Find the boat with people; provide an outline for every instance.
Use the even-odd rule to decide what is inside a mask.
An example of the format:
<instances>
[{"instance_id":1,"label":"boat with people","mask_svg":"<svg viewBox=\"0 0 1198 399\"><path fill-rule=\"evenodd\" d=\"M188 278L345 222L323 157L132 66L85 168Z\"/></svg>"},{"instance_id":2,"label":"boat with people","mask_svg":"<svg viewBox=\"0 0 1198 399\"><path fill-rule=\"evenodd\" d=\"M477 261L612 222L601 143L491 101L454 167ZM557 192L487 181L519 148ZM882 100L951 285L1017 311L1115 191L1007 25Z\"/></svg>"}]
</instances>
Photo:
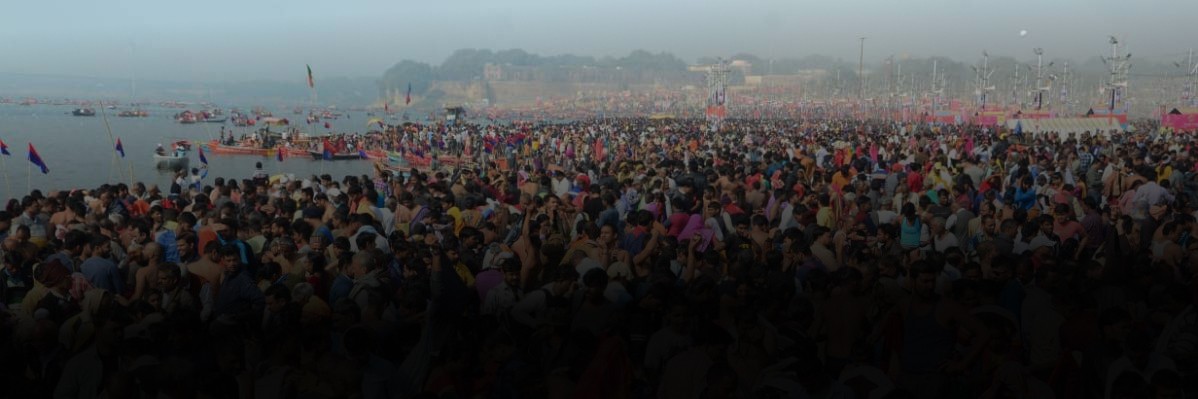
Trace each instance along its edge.
<instances>
[{"instance_id":1,"label":"boat with people","mask_svg":"<svg viewBox=\"0 0 1198 399\"><path fill-rule=\"evenodd\" d=\"M156 168L162 170L180 170L187 169L189 165L189 159L188 154L190 147L190 142L184 141L178 141L172 144L173 151L168 153L163 146L159 144L153 156L156 164Z\"/></svg>"},{"instance_id":2,"label":"boat with people","mask_svg":"<svg viewBox=\"0 0 1198 399\"><path fill-rule=\"evenodd\" d=\"M162 155L154 154L154 158L157 169L168 170L176 170L187 169L189 166L189 158L185 155Z\"/></svg>"},{"instance_id":3,"label":"boat with people","mask_svg":"<svg viewBox=\"0 0 1198 399\"><path fill-rule=\"evenodd\" d=\"M232 124L237 127L245 127L254 126L256 123L256 119L248 117L235 111L232 115Z\"/></svg>"},{"instance_id":4,"label":"boat with people","mask_svg":"<svg viewBox=\"0 0 1198 399\"><path fill-rule=\"evenodd\" d=\"M80 108L73 110L71 114L74 116L95 116L95 111L91 108Z\"/></svg>"},{"instance_id":5,"label":"boat with people","mask_svg":"<svg viewBox=\"0 0 1198 399\"><path fill-rule=\"evenodd\" d=\"M204 145L211 154L234 155L244 155L267 156L271 155L275 149L258 147L231 145L226 145L222 144L217 140L213 140Z\"/></svg>"},{"instance_id":6,"label":"boat with people","mask_svg":"<svg viewBox=\"0 0 1198 399\"><path fill-rule=\"evenodd\" d=\"M185 111L175 115L175 118L178 123L185 124L193 124L197 122L198 118L195 114L190 111Z\"/></svg>"}]
</instances>

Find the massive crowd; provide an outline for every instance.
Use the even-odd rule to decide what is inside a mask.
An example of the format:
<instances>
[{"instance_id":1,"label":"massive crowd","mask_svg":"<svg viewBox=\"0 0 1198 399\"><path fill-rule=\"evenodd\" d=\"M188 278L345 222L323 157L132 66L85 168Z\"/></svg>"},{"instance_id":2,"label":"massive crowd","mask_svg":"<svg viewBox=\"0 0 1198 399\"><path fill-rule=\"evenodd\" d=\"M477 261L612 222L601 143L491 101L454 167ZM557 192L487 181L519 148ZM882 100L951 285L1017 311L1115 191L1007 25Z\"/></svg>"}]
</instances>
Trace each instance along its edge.
<instances>
[{"instance_id":1,"label":"massive crowd","mask_svg":"<svg viewBox=\"0 0 1198 399\"><path fill-rule=\"evenodd\" d=\"M380 164L364 176L277 176L176 183L168 189L122 184L48 193L34 191L0 211L3 317L0 339L0 390L12 397L614 398L1177 397L1196 394L1192 376L1198 368L1198 310L1194 309L1198 195L1190 137L1141 127L1135 134L1112 132L1032 137L978 127L843 121L727 121L716 129L703 121L630 119L544 125L416 126L388 131L386 140L405 151L456 142L478 162L461 167L393 173Z\"/></svg>"}]
</instances>

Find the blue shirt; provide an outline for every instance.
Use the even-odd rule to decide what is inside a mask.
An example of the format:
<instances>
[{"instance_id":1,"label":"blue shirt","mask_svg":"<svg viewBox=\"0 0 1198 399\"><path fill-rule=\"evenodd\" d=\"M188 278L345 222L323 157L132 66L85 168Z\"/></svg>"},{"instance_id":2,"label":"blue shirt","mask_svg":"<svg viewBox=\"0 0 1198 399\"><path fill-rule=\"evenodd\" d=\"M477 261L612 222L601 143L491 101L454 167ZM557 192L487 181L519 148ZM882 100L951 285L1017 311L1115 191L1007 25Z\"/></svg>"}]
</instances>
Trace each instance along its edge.
<instances>
[{"instance_id":1,"label":"blue shirt","mask_svg":"<svg viewBox=\"0 0 1198 399\"><path fill-rule=\"evenodd\" d=\"M353 286L353 281L346 274L339 274L335 279L330 287L328 297L330 306L334 306L339 300L347 298Z\"/></svg>"},{"instance_id":2,"label":"blue shirt","mask_svg":"<svg viewBox=\"0 0 1198 399\"><path fill-rule=\"evenodd\" d=\"M82 263L80 268L82 273L89 282L96 288L101 288L109 291L115 294L121 294L124 289L124 280L120 277L118 269L115 263L107 259L99 257L91 257Z\"/></svg>"},{"instance_id":3,"label":"blue shirt","mask_svg":"<svg viewBox=\"0 0 1198 399\"><path fill-rule=\"evenodd\" d=\"M315 234L319 235L326 239L328 243L331 243L335 240L331 231L327 226L322 224L315 229Z\"/></svg>"},{"instance_id":4,"label":"blue shirt","mask_svg":"<svg viewBox=\"0 0 1198 399\"><path fill-rule=\"evenodd\" d=\"M155 242L162 248L165 262L180 263L180 256L178 250L176 236L174 232L168 229L157 234Z\"/></svg>"},{"instance_id":5,"label":"blue shirt","mask_svg":"<svg viewBox=\"0 0 1198 399\"><path fill-rule=\"evenodd\" d=\"M1034 188L1030 188L1025 190L1021 187L1016 190L1014 202L1018 209L1029 210L1035 205L1036 199L1036 193Z\"/></svg>"}]
</instances>

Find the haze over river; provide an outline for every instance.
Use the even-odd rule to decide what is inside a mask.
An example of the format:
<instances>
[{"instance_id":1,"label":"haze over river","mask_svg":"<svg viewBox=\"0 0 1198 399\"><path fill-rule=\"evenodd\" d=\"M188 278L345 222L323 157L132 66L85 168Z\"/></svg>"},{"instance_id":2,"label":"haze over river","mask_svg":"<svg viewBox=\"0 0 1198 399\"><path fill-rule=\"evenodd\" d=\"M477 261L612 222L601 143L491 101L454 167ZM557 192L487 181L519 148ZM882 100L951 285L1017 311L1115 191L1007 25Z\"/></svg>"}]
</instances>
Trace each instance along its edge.
<instances>
[{"instance_id":1,"label":"haze over river","mask_svg":"<svg viewBox=\"0 0 1198 399\"><path fill-rule=\"evenodd\" d=\"M28 166L32 164L27 159L28 143L32 143L49 168L49 174L43 175L35 166L32 171L32 188L45 191L97 187L105 182L130 182L130 166L134 179L148 184L157 184L166 192L173 176L171 172L157 170L152 154L159 143L169 148L171 142L181 139L190 140L197 144L189 154L191 167L199 167L198 144L218 138L221 126L231 129L239 136L252 131L255 127L236 128L229 124L208 123L178 124L172 116L184 110L153 107L143 108L151 115L143 118L123 118L115 116L119 110L105 110L113 139L108 135L99 107L94 117L77 117L70 114L74 106L0 104L0 139L8 144L11 156L3 157L0 172L7 175L9 184L0 179L0 192L6 197L26 195ZM328 173L338 179L349 174L370 174L372 170L369 161L315 161L308 157L287 158L280 164L275 158L240 155L218 155L205 151L209 164L208 185L216 177L247 178L253 173L255 162L261 161L270 174L291 173L300 178L314 174ZM368 116L363 112L347 112L340 118L331 122L334 131L365 132ZM281 109L273 111L276 116L291 119L293 125L307 132L321 134L330 131L322 126L304 124L301 116ZM117 159L120 167L115 167L113 162L114 146L112 141L121 138L126 157Z\"/></svg>"}]
</instances>

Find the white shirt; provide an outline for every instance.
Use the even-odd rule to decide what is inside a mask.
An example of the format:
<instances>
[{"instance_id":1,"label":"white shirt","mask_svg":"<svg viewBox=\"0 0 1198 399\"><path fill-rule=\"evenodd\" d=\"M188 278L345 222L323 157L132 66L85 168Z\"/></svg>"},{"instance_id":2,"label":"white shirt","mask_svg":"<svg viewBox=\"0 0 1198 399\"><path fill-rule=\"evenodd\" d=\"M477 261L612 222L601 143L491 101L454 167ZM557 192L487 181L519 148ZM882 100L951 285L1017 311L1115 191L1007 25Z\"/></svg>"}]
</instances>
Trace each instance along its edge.
<instances>
[{"instance_id":1,"label":"white shirt","mask_svg":"<svg viewBox=\"0 0 1198 399\"><path fill-rule=\"evenodd\" d=\"M946 231L942 236L933 237L933 249L937 252L943 252L950 248L955 247L960 248L958 241L954 234Z\"/></svg>"}]
</instances>

